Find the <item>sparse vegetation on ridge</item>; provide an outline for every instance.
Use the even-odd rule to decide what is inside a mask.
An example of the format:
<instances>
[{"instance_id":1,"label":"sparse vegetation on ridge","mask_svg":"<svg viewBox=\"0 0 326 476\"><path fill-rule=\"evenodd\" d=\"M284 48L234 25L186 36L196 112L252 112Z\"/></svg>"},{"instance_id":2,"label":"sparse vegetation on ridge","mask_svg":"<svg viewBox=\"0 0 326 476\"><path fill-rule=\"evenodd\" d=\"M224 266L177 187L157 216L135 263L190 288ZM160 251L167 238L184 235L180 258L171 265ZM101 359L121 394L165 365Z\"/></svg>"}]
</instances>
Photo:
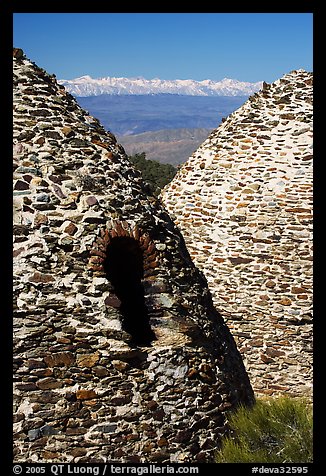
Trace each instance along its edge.
<instances>
[{"instance_id":1,"label":"sparse vegetation on ridge","mask_svg":"<svg viewBox=\"0 0 326 476\"><path fill-rule=\"evenodd\" d=\"M134 165L137 169L141 171L144 181L148 183L150 190L153 195L158 196L162 188L173 179L177 171L175 167L169 164L164 164L151 160L146 159L146 155L145 152L141 152L129 157L129 159Z\"/></svg>"},{"instance_id":2,"label":"sparse vegetation on ridge","mask_svg":"<svg viewBox=\"0 0 326 476\"><path fill-rule=\"evenodd\" d=\"M292 398L283 396L270 399L258 399L254 406L250 408L240 406L236 412L230 414L229 421L232 434L222 440L222 444L216 455L216 462L223 463L305 463L312 462L313 458L312 425L312 405L304 398Z\"/></svg>"}]
</instances>

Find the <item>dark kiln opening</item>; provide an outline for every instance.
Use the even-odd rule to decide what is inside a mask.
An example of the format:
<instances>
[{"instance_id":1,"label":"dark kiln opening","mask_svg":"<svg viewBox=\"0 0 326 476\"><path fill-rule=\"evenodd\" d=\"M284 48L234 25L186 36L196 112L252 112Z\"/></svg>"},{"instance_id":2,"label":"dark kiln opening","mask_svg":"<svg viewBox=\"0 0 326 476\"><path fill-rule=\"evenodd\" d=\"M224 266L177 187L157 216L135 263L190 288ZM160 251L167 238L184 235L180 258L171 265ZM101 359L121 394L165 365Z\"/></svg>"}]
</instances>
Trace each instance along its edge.
<instances>
[{"instance_id":1,"label":"dark kiln opening","mask_svg":"<svg viewBox=\"0 0 326 476\"><path fill-rule=\"evenodd\" d=\"M107 248L106 256L103 265L107 278L113 286L115 293L121 302L120 310L122 315L123 322L122 323L123 329L132 336L131 344L136 345L149 345L155 339L155 335L150 327L148 311L145 304L144 288L142 284L142 280L144 272L143 265L143 253L137 240L130 237L117 237L112 238Z\"/></svg>"}]
</instances>

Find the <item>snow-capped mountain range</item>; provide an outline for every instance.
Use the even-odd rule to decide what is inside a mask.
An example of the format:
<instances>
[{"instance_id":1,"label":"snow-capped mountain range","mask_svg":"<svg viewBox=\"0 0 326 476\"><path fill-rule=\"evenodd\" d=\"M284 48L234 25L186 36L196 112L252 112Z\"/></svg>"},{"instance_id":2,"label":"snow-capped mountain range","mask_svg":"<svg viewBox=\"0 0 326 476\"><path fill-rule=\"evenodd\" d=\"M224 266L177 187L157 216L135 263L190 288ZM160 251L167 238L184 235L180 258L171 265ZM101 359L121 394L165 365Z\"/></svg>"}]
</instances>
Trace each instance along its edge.
<instances>
[{"instance_id":1,"label":"snow-capped mountain range","mask_svg":"<svg viewBox=\"0 0 326 476\"><path fill-rule=\"evenodd\" d=\"M172 94L196 96L248 96L256 92L262 88L263 81L254 83L237 81L239 80L225 78L221 81L205 80L199 81L188 79L165 80L156 78L148 80L142 77L132 78L125 78L107 77L95 79L87 75L81 77L69 80L62 79L57 81L62 85L72 94L77 97L96 96L104 94L115 95L144 95L167 94Z\"/></svg>"}]
</instances>

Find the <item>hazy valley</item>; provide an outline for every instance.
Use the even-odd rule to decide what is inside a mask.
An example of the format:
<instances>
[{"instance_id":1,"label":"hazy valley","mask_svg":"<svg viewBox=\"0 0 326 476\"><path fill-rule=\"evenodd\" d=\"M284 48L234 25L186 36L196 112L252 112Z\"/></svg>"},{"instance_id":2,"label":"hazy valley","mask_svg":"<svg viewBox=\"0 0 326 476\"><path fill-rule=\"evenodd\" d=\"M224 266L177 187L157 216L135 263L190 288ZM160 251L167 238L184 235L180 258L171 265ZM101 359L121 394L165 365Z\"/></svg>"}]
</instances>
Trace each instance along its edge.
<instances>
[{"instance_id":1,"label":"hazy valley","mask_svg":"<svg viewBox=\"0 0 326 476\"><path fill-rule=\"evenodd\" d=\"M92 115L98 118L105 128L115 134L120 142L125 148L128 154L146 152L147 158L176 165L185 161L205 139L211 130L215 128L221 123L222 119L241 106L246 100L247 96L197 96L166 94L156 95L107 95L83 97L77 97L78 103Z\"/></svg>"},{"instance_id":2,"label":"hazy valley","mask_svg":"<svg viewBox=\"0 0 326 476\"><path fill-rule=\"evenodd\" d=\"M146 132L135 135L131 135L117 136L118 142L123 145L125 150L128 155L133 155L141 152L145 152L148 159L154 160L159 162L171 164L175 166L184 162L198 147L207 137L212 129L199 128L195 129L181 129L166 129L158 131Z\"/></svg>"}]
</instances>

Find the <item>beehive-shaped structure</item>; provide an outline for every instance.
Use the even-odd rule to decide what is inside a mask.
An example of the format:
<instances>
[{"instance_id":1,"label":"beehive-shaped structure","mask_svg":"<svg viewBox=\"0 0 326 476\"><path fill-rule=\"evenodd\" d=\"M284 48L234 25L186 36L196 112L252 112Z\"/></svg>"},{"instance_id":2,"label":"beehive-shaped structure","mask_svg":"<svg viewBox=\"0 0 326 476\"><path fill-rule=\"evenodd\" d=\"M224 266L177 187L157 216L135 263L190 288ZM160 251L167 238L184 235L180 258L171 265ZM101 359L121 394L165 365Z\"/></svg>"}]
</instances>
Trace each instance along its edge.
<instances>
[{"instance_id":1,"label":"beehive-shaped structure","mask_svg":"<svg viewBox=\"0 0 326 476\"><path fill-rule=\"evenodd\" d=\"M160 462L211 461L220 437L227 429L226 411L241 403L253 402L253 393L239 353L228 329L214 308L205 278L191 261L181 235L156 198L147 195L146 186L113 136L102 128L98 121L87 114L55 79L26 58L20 49L14 49L14 391L14 461L87 462L103 461L130 462Z\"/></svg>"},{"instance_id":2,"label":"beehive-shaped structure","mask_svg":"<svg viewBox=\"0 0 326 476\"><path fill-rule=\"evenodd\" d=\"M291 72L272 84L264 84L262 90L249 98L242 107L233 113L217 128L188 160L171 183L163 190L162 199L167 209L182 232L194 263L205 273L216 308L222 313L237 342L255 391L262 394L287 393L295 395L311 395L312 385L312 134L312 73L301 70Z\"/></svg>"}]
</instances>

